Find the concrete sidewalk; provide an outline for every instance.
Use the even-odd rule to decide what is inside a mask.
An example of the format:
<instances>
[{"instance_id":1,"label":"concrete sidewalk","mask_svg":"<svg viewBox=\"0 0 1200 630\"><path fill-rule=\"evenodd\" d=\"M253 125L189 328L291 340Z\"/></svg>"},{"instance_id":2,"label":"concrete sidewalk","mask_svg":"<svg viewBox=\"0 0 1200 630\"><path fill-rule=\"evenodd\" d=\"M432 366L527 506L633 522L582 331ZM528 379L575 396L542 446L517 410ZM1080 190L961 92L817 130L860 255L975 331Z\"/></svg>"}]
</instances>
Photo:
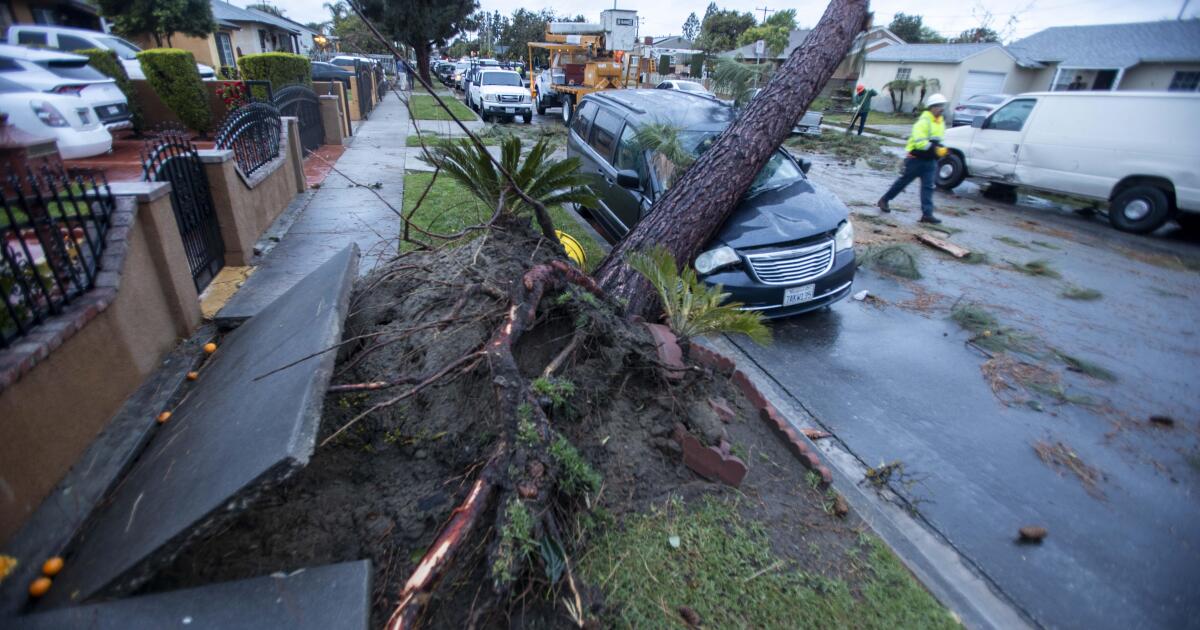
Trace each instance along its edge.
<instances>
[{"instance_id":1,"label":"concrete sidewalk","mask_svg":"<svg viewBox=\"0 0 1200 630\"><path fill-rule=\"evenodd\" d=\"M406 140L411 128L407 110L394 94L389 94L355 131L353 142L334 164L334 169L320 187L299 195L274 228L268 232L260 243L265 254L255 261L257 270L218 313L215 321L222 327L234 326L257 313L310 272L349 244L356 243L362 255L358 273L363 276L397 251L401 221L397 213L402 209ZM289 220L286 232L279 233Z\"/></svg>"}]
</instances>

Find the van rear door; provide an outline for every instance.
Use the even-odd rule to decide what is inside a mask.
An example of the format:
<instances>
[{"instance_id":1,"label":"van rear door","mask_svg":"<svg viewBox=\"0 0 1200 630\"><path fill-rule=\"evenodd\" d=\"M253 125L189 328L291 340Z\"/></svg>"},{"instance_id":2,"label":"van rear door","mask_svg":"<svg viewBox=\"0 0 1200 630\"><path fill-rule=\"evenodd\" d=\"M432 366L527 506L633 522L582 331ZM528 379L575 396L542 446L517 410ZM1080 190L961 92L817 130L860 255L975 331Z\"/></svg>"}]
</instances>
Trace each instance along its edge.
<instances>
[{"instance_id":1,"label":"van rear door","mask_svg":"<svg viewBox=\"0 0 1200 630\"><path fill-rule=\"evenodd\" d=\"M993 112L985 121L982 128L975 133L971 145L969 167L972 174L981 177L998 180L1012 179L1015 170L1018 154L1026 123L1034 109L1037 100L1033 98L1018 98L1010 101Z\"/></svg>"}]
</instances>

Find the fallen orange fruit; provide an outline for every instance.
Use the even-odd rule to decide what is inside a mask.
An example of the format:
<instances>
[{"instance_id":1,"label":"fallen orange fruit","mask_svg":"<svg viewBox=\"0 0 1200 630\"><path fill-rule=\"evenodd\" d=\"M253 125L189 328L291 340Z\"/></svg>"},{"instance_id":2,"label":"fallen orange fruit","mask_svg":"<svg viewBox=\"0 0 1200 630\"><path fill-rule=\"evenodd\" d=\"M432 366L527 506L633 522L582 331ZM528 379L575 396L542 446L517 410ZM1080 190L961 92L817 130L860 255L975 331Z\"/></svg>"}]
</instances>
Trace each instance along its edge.
<instances>
[{"instance_id":1,"label":"fallen orange fruit","mask_svg":"<svg viewBox=\"0 0 1200 630\"><path fill-rule=\"evenodd\" d=\"M161 424L167 422L172 415L170 411L164 411L157 416L157 422Z\"/></svg>"},{"instance_id":2,"label":"fallen orange fruit","mask_svg":"<svg viewBox=\"0 0 1200 630\"><path fill-rule=\"evenodd\" d=\"M49 577L39 577L30 584L29 590L29 594L34 597L41 597L51 588L52 581Z\"/></svg>"},{"instance_id":3,"label":"fallen orange fruit","mask_svg":"<svg viewBox=\"0 0 1200 630\"><path fill-rule=\"evenodd\" d=\"M46 560L43 564L42 569L43 575L51 577L57 575L62 569L64 565L63 558L55 556Z\"/></svg>"},{"instance_id":4,"label":"fallen orange fruit","mask_svg":"<svg viewBox=\"0 0 1200 630\"><path fill-rule=\"evenodd\" d=\"M187 373L186 378L190 381L194 381L198 379L199 373L195 371L192 371Z\"/></svg>"},{"instance_id":5,"label":"fallen orange fruit","mask_svg":"<svg viewBox=\"0 0 1200 630\"><path fill-rule=\"evenodd\" d=\"M212 342L208 342L203 346L204 352L210 354L214 353L217 349L217 344Z\"/></svg>"}]
</instances>

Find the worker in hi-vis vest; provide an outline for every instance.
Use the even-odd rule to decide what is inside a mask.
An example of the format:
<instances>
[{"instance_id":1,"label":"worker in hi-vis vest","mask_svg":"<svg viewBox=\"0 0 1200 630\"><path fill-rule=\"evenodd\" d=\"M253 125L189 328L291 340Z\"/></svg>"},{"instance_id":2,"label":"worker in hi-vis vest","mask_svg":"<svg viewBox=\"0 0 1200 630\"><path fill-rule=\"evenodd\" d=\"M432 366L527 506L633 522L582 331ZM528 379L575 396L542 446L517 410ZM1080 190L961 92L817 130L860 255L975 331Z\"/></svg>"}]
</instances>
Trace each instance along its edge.
<instances>
[{"instance_id":1,"label":"worker in hi-vis vest","mask_svg":"<svg viewBox=\"0 0 1200 630\"><path fill-rule=\"evenodd\" d=\"M920 222L937 224L942 222L933 215L933 195L938 159L948 152L941 144L945 128L943 113L947 100L941 93L930 95L926 102L927 108L913 125L906 147L907 154L901 175L878 201L877 205L884 212L890 212L889 202L899 194L915 179L921 178L920 196L922 215Z\"/></svg>"}]
</instances>

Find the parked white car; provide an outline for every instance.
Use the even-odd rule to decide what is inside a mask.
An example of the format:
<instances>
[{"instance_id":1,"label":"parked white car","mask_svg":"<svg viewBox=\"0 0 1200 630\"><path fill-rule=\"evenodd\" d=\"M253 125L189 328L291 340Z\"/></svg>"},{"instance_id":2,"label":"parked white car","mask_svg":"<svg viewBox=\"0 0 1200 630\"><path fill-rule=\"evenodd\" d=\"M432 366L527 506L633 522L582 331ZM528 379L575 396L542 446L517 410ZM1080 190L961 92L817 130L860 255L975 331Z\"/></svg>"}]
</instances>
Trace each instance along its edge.
<instances>
[{"instance_id":1,"label":"parked white car","mask_svg":"<svg viewBox=\"0 0 1200 630\"><path fill-rule=\"evenodd\" d=\"M692 81L671 79L673 80L664 80L657 85L655 89L669 89L710 94L712 93L700 83Z\"/></svg>"},{"instance_id":2,"label":"parked white car","mask_svg":"<svg viewBox=\"0 0 1200 630\"><path fill-rule=\"evenodd\" d=\"M18 84L34 90L76 97L83 105L91 110L99 121L110 130L128 128L131 124L127 99L117 86L115 81L88 65L88 57L60 52L0 44L0 75Z\"/></svg>"},{"instance_id":3,"label":"parked white car","mask_svg":"<svg viewBox=\"0 0 1200 630\"><path fill-rule=\"evenodd\" d=\"M939 162L937 184L951 190L969 176L1003 186L1019 186L1109 203L1109 220L1116 229L1139 233L1151 232L1172 218L1191 227L1200 223L1200 94L1161 92L1069 92L1028 93L1013 97L985 117L976 118L971 126L952 128L945 133L944 144L951 152Z\"/></svg>"},{"instance_id":4,"label":"parked white car","mask_svg":"<svg viewBox=\"0 0 1200 630\"><path fill-rule=\"evenodd\" d=\"M509 70L480 70L478 82L472 82L470 86L469 100L472 107L478 112L486 123L494 116L504 116L511 119L520 116L527 125L532 122L533 106L529 91L524 87L519 74Z\"/></svg>"},{"instance_id":5,"label":"parked white car","mask_svg":"<svg viewBox=\"0 0 1200 630\"><path fill-rule=\"evenodd\" d=\"M8 44L51 49L66 52L94 48L111 50L116 53L130 79L145 80L145 75L136 56L142 49L133 43L113 35L96 31L58 26L45 26L20 24L9 27L6 40ZM202 79L215 79L215 73L213 68L204 64L197 63L197 67Z\"/></svg>"},{"instance_id":6,"label":"parked white car","mask_svg":"<svg viewBox=\"0 0 1200 630\"><path fill-rule=\"evenodd\" d=\"M85 158L106 153L111 149L113 141L111 134L95 117L89 108L82 105L77 97L36 91L0 76L0 112L6 115L9 123L21 130L39 137L51 136L56 139L60 155L65 159Z\"/></svg>"}]
</instances>

